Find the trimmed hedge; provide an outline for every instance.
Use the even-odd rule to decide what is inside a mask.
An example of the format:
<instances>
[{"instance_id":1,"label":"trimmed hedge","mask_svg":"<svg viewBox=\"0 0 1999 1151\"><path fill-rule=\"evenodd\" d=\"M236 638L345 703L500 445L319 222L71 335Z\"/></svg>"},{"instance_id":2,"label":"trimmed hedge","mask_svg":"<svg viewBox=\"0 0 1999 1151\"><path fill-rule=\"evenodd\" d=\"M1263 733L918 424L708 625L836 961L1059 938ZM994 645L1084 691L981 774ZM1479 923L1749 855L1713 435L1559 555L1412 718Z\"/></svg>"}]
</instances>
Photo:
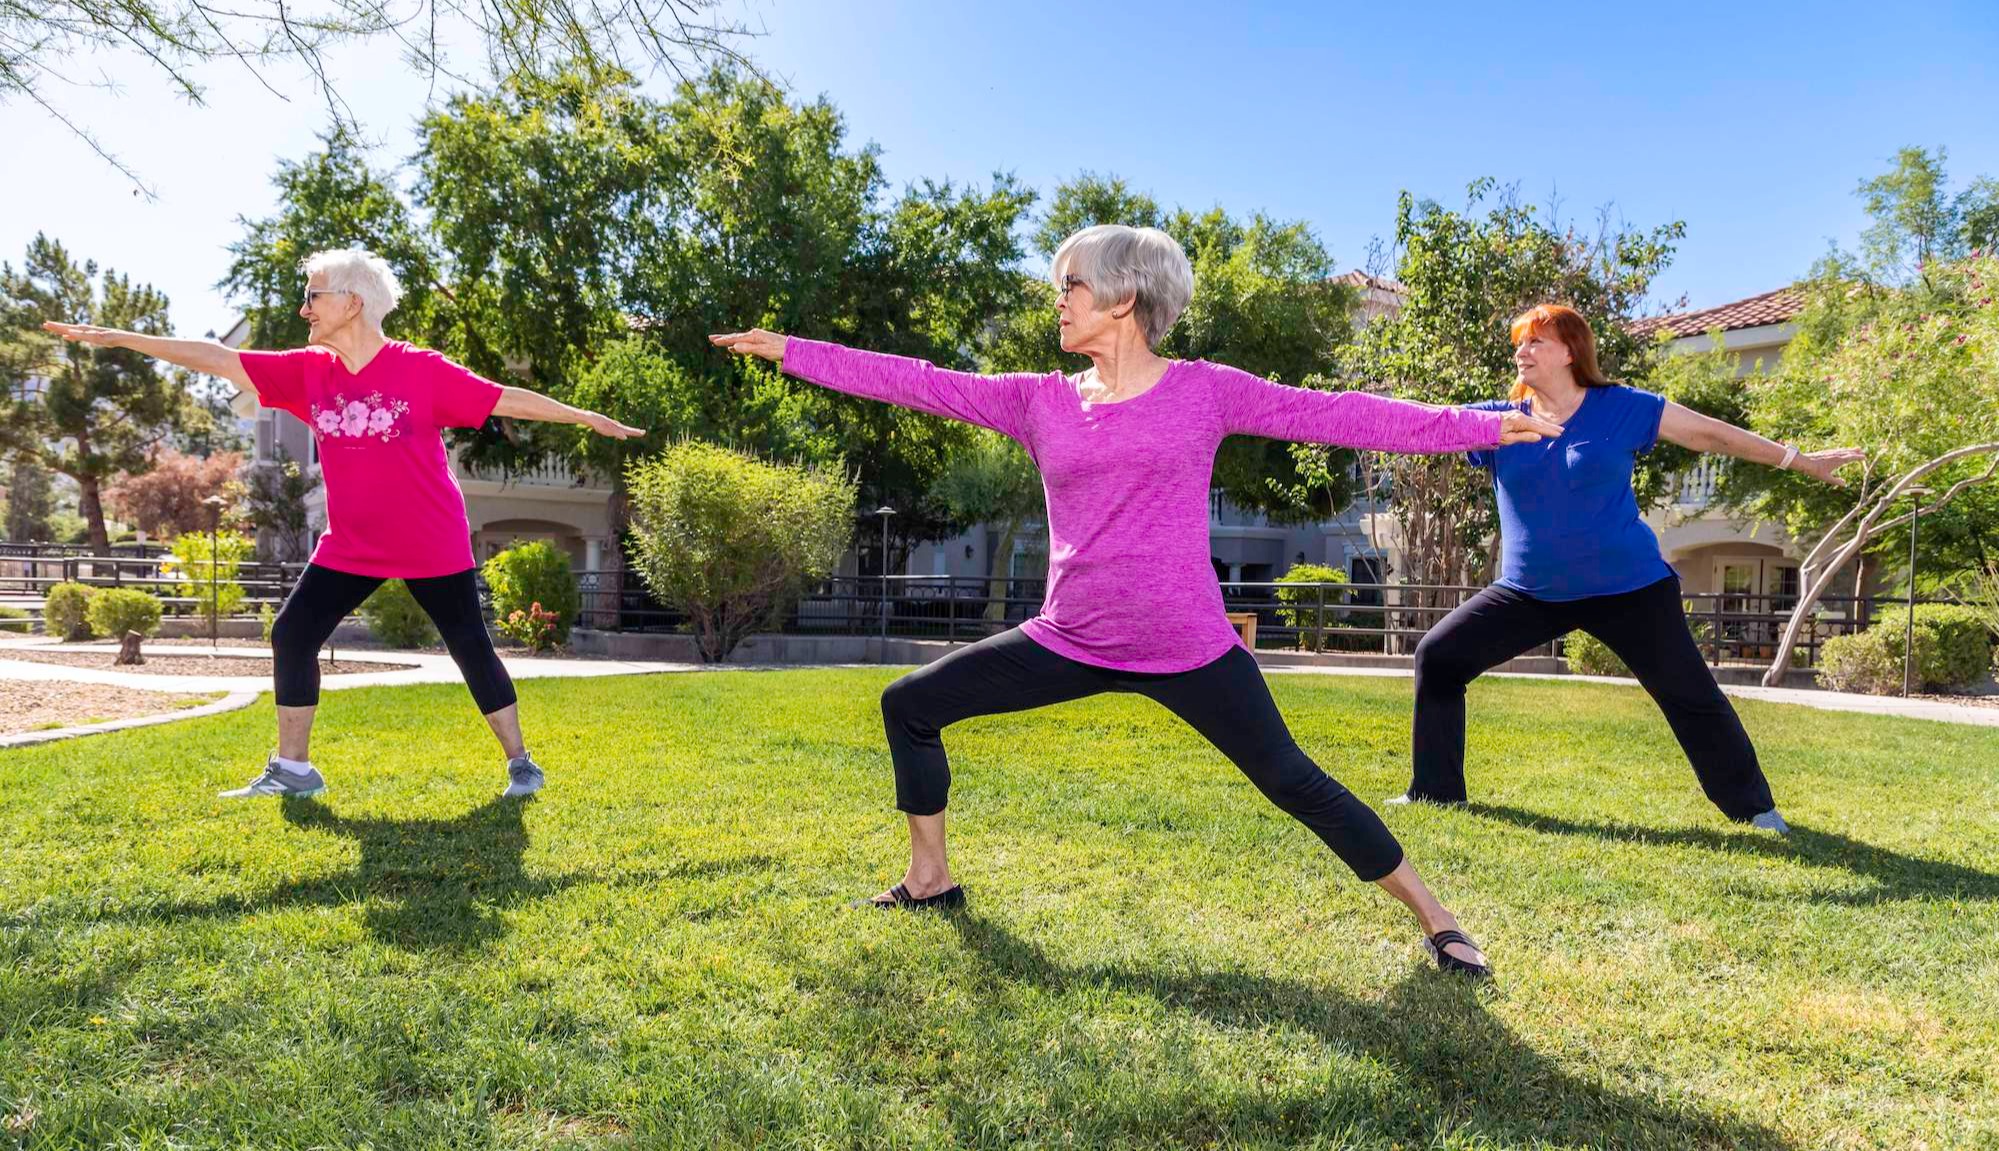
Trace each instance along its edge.
<instances>
[{"instance_id":1,"label":"trimmed hedge","mask_svg":"<svg viewBox=\"0 0 1999 1151\"><path fill-rule=\"evenodd\" d=\"M1915 607L1912 659L1916 691L1960 690L1982 680L1994 658L1991 635L1977 610L1957 605L1935 604ZM1909 641L1909 617L1906 609L1885 613L1865 632L1828 639L1821 649L1819 674L1822 684L1835 690L1879 694L1898 694L1902 688L1904 650Z\"/></svg>"},{"instance_id":2,"label":"trimmed hedge","mask_svg":"<svg viewBox=\"0 0 1999 1151\"><path fill-rule=\"evenodd\" d=\"M392 578L379 586L362 604L360 611L375 639L393 648L418 648L431 646L438 642L439 635L429 617L420 607L404 581Z\"/></svg>"},{"instance_id":3,"label":"trimmed hedge","mask_svg":"<svg viewBox=\"0 0 1999 1151\"><path fill-rule=\"evenodd\" d=\"M1630 678L1632 674L1628 666L1603 643L1586 632L1576 631L1564 638L1563 648L1570 670L1576 674Z\"/></svg>"},{"instance_id":4,"label":"trimmed hedge","mask_svg":"<svg viewBox=\"0 0 1999 1151\"><path fill-rule=\"evenodd\" d=\"M92 633L87 609L98 590L82 583L57 583L46 593L43 611L43 633L67 641L89 640Z\"/></svg>"},{"instance_id":5,"label":"trimmed hedge","mask_svg":"<svg viewBox=\"0 0 1999 1151\"><path fill-rule=\"evenodd\" d=\"M32 621L28 612L23 609L9 606L0 606L0 633L11 632L29 632L32 626Z\"/></svg>"},{"instance_id":6,"label":"trimmed hedge","mask_svg":"<svg viewBox=\"0 0 1999 1151\"><path fill-rule=\"evenodd\" d=\"M147 592L125 588L112 588L99 591L90 601L88 615L90 625L98 634L114 639L121 639L129 632L137 632L144 636L152 636L158 629L163 609L162 601Z\"/></svg>"}]
</instances>

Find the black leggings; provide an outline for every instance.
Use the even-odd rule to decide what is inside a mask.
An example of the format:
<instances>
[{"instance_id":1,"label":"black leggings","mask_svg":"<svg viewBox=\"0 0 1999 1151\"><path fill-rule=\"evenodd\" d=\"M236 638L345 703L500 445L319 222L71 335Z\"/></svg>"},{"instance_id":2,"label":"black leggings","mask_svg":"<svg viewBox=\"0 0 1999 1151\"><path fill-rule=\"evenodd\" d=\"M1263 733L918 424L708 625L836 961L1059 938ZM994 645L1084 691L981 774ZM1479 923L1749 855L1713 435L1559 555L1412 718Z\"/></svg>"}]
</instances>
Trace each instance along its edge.
<instances>
[{"instance_id":1,"label":"black leggings","mask_svg":"<svg viewBox=\"0 0 1999 1151\"><path fill-rule=\"evenodd\" d=\"M1172 711L1224 753L1269 800L1314 831L1363 880L1376 881L1393 872L1403 859L1402 849L1375 812L1317 767L1293 740L1251 654L1239 647L1195 670L1166 674L1129 673L1093 666L1059 656L1015 630L993 636L900 678L883 692L882 708L895 769L898 809L914 815L933 815L945 809L951 775L939 731L950 724L974 716L1018 711L1107 692L1130 692L1146 696Z\"/></svg>"},{"instance_id":2,"label":"black leggings","mask_svg":"<svg viewBox=\"0 0 1999 1151\"><path fill-rule=\"evenodd\" d=\"M276 704L285 707L308 707L317 705L321 678L317 654L341 620L356 609L384 580L309 564L276 617L272 631ZM404 580L415 599L437 627L448 650L461 671L482 714L490 714L516 703L515 689L490 639L479 602L473 569L448 576Z\"/></svg>"},{"instance_id":3,"label":"black leggings","mask_svg":"<svg viewBox=\"0 0 1999 1151\"><path fill-rule=\"evenodd\" d=\"M1669 577L1632 592L1567 601L1543 601L1500 586L1488 587L1449 614L1424 637L1415 653L1412 798L1449 802L1465 801L1466 686L1483 672L1572 631L1581 630L1599 639L1626 664L1664 713L1708 798L1728 817L1743 822L1776 806L1745 729L1701 656L1687 628L1677 577Z\"/></svg>"}]
</instances>

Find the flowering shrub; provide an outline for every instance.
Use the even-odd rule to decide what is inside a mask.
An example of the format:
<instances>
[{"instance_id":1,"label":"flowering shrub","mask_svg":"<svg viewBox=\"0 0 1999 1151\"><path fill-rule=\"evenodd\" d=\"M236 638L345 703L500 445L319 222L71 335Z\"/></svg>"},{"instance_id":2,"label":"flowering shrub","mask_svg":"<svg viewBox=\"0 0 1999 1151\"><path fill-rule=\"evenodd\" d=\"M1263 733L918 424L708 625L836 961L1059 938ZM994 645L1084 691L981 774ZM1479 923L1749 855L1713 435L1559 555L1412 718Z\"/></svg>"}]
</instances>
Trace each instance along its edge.
<instances>
[{"instance_id":1,"label":"flowering shrub","mask_svg":"<svg viewBox=\"0 0 1999 1151\"><path fill-rule=\"evenodd\" d=\"M527 611L515 609L496 624L501 634L535 652L549 651L556 646L560 618L558 613L544 609L539 602L533 602Z\"/></svg>"}]
</instances>

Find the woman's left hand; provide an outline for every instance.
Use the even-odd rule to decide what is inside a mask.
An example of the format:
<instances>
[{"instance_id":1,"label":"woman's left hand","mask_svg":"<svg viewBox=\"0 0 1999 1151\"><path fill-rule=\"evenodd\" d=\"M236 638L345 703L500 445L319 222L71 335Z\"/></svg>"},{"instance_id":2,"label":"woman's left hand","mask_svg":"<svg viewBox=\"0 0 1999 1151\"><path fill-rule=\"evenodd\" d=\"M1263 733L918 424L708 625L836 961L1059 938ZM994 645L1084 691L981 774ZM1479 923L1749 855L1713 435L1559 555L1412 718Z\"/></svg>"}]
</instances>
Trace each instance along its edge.
<instances>
[{"instance_id":1,"label":"woman's left hand","mask_svg":"<svg viewBox=\"0 0 1999 1151\"><path fill-rule=\"evenodd\" d=\"M1519 443L1530 443L1559 437L1563 430L1562 425L1547 421L1520 411L1508 411L1503 414L1501 446Z\"/></svg>"},{"instance_id":2,"label":"woman's left hand","mask_svg":"<svg viewBox=\"0 0 1999 1151\"><path fill-rule=\"evenodd\" d=\"M598 434L620 440L644 435L641 429L625 425L596 412L587 412L583 421L585 425Z\"/></svg>"},{"instance_id":3,"label":"woman's left hand","mask_svg":"<svg viewBox=\"0 0 1999 1151\"><path fill-rule=\"evenodd\" d=\"M1866 459L1864 450L1856 448L1838 448L1800 454L1793 462L1792 469L1815 479L1842 487L1846 486L1846 480L1835 474L1840 467Z\"/></svg>"}]
</instances>

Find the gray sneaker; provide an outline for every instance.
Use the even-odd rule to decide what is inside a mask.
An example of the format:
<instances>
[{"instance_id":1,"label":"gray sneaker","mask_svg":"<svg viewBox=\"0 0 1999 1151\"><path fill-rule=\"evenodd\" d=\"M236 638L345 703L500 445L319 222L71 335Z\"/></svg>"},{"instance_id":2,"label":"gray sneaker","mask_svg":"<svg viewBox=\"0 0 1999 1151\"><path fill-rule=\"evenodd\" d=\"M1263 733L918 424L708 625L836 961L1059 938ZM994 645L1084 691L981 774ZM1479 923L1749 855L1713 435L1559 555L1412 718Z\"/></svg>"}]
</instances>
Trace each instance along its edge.
<instances>
[{"instance_id":1,"label":"gray sneaker","mask_svg":"<svg viewBox=\"0 0 1999 1151\"><path fill-rule=\"evenodd\" d=\"M1786 835L1790 834L1790 828L1776 808L1752 817L1751 823L1753 827L1763 830L1772 831L1780 835Z\"/></svg>"},{"instance_id":2,"label":"gray sneaker","mask_svg":"<svg viewBox=\"0 0 1999 1151\"><path fill-rule=\"evenodd\" d=\"M507 767L510 781L502 797L525 797L533 794L541 789L545 782L544 773L528 754L509 760Z\"/></svg>"},{"instance_id":3,"label":"gray sneaker","mask_svg":"<svg viewBox=\"0 0 1999 1151\"><path fill-rule=\"evenodd\" d=\"M317 796L326 790L326 784L320 773L314 768L303 774L288 771L281 767L273 756L260 775L243 787L218 793L218 798L247 798L268 796L306 798Z\"/></svg>"}]
</instances>

